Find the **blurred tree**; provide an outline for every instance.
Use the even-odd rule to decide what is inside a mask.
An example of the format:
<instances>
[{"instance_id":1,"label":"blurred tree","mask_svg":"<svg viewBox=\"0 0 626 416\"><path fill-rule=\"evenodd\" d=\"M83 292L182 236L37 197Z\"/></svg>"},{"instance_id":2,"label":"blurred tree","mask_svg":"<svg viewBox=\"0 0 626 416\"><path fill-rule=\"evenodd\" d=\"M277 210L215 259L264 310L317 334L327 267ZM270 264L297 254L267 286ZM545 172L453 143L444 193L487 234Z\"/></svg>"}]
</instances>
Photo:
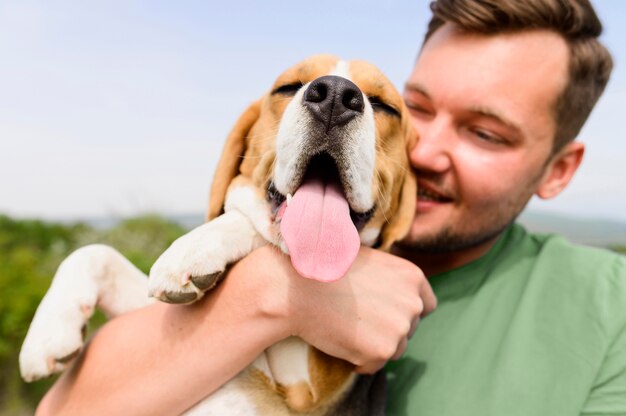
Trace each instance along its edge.
<instances>
[{"instance_id":1,"label":"blurred tree","mask_svg":"<svg viewBox=\"0 0 626 416\"><path fill-rule=\"evenodd\" d=\"M626 255L626 245L615 245L617 246L612 246L611 249L616 252Z\"/></svg>"},{"instance_id":2,"label":"blurred tree","mask_svg":"<svg viewBox=\"0 0 626 416\"><path fill-rule=\"evenodd\" d=\"M140 269L147 272L154 261L176 238L186 232L181 226L156 215L150 215L124 220L108 230L97 230L83 223L65 225L34 220L16 220L0 214L0 414L32 413L34 407L54 380L46 380L28 384L21 381L18 368L18 356L20 347L38 304L45 293L60 262L78 247L91 243L104 243L115 247ZM96 325L105 320L99 315Z\"/></svg>"},{"instance_id":3,"label":"blurred tree","mask_svg":"<svg viewBox=\"0 0 626 416\"><path fill-rule=\"evenodd\" d=\"M132 262L139 268L147 273L154 262L158 257L162 253L180 236L186 231L177 224L155 215L150 215L141 217L129 219L122 222L116 227L112 228L105 236L105 242L117 248Z\"/></svg>"}]
</instances>

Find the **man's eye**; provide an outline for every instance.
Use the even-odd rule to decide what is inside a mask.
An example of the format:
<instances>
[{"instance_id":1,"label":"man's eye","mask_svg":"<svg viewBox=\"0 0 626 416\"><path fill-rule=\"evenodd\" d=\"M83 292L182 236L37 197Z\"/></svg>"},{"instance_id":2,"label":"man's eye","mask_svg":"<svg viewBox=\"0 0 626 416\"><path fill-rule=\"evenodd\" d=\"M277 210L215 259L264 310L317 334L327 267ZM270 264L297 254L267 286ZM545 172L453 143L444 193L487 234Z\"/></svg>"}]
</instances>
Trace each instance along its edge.
<instances>
[{"instance_id":1,"label":"man's eye","mask_svg":"<svg viewBox=\"0 0 626 416\"><path fill-rule=\"evenodd\" d=\"M286 84L278 87L272 91L272 94L276 94L288 96L292 96L296 94L300 89L303 85L303 83L299 82L293 82L295 83Z\"/></svg>"},{"instance_id":2,"label":"man's eye","mask_svg":"<svg viewBox=\"0 0 626 416\"><path fill-rule=\"evenodd\" d=\"M425 108L418 104L409 102L405 102L407 108L413 112L415 112L425 114L429 114L429 111L425 109Z\"/></svg>"},{"instance_id":3,"label":"man's eye","mask_svg":"<svg viewBox=\"0 0 626 416\"><path fill-rule=\"evenodd\" d=\"M504 139L499 136L480 129L475 129L471 131L476 137L482 141L495 144L505 144L506 142Z\"/></svg>"},{"instance_id":4,"label":"man's eye","mask_svg":"<svg viewBox=\"0 0 626 416\"><path fill-rule=\"evenodd\" d=\"M390 105L382 101L379 97L375 96L368 96L368 99L372 107L375 112L382 112L393 116L400 117L399 111Z\"/></svg>"}]
</instances>

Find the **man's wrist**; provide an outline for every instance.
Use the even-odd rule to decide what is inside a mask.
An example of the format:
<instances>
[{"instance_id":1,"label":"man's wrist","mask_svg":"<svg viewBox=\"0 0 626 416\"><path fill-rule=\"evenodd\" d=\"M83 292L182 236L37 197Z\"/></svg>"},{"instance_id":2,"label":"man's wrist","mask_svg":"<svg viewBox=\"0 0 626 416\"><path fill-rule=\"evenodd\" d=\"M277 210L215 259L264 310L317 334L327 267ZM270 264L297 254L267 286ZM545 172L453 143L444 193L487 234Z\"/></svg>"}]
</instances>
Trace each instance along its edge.
<instances>
[{"instance_id":1,"label":"man's wrist","mask_svg":"<svg viewBox=\"0 0 626 416\"><path fill-rule=\"evenodd\" d=\"M289 300L289 291L290 265L286 256L273 247L266 246L256 250L244 259L233 266L227 278L230 282L222 282L230 286L226 290L236 292L232 294L235 300L241 302L241 306L247 309L244 313L254 322L263 322L270 331L273 341L270 345L296 333L293 327L294 317Z\"/></svg>"}]
</instances>

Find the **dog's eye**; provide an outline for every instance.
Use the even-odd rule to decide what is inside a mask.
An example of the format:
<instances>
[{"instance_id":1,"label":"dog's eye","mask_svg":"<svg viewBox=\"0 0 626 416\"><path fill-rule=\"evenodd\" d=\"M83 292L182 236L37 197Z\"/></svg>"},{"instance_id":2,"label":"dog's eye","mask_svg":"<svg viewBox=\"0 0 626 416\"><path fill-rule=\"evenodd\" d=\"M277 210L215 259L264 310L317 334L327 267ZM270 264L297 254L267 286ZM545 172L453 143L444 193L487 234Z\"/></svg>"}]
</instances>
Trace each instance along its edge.
<instances>
[{"instance_id":1,"label":"dog's eye","mask_svg":"<svg viewBox=\"0 0 626 416\"><path fill-rule=\"evenodd\" d=\"M283 85L278 87L272 91L272 94L278 94L282 95L291 96L295 95L298 91L303 85L303 83L299 82L295 82L289 84Z\"/></svg>"},{"instance_id":2,"label":"dog's eye","mask_svg":"<svg viewBox=\"0 0 626 416\"><path fill-rule=\"evenodd\" d=\"M378 111L383 112L390 115L400 117L400 114L398 110L386 103L381 100L380 97L374 96L369 96L368 99L374 111Z\"/></svg>"}]
</instances>

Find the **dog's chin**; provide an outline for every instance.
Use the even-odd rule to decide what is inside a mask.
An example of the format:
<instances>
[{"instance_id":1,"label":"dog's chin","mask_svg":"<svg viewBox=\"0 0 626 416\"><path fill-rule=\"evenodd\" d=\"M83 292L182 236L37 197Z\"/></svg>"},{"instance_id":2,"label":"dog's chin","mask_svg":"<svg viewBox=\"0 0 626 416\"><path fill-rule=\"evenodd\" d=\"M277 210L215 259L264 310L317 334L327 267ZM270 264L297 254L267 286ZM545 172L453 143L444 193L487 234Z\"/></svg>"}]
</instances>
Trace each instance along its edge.
<instances>
[{"instance_id":1,"label":"dog's chin","mask_svg":"<svg viewBox=\"0 0 626 416\"><path fill-rule=\"evenodd\" d=\"M311 158L300 175L300 182L296 187L296 191L305 180L314 179L320 180L326 184L336 184L341 188L350 208L350 217L357 230L360 232L368 221L373 217L375 210L375 206L370 207L367 211L359 211L355 210L350 202L350 198L346 197L346 188L349 188L346 178L341 177L335 160L329 154L324 152L316 155ZM267 191L267 199L270 204L275 224L280 223L282 214L290 202L291 195L285 195L279 192L275 186L273 180L268 184Z\"/></svg>"}]
</instances>

